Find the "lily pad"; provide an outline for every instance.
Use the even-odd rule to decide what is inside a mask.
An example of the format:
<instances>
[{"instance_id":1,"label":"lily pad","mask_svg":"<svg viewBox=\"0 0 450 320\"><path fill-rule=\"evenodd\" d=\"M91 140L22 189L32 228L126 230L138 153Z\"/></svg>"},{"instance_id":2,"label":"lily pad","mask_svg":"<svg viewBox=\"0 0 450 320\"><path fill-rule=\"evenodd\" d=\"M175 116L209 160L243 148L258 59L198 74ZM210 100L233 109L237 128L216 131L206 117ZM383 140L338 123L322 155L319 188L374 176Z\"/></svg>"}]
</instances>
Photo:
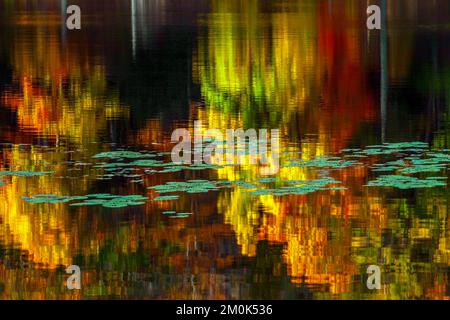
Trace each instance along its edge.
<instances>
[{"instance_id":1,"label":"lily pad","mask_svg":"<svg viewBox=\"0 0 450 320\"><path fill-rule=\"evenodd\" d=\"M175 200L179 199L179 196L175 195L171 196L159 196L154 198L153 200L156 201L168 201Z\"/></svg>"},{"instance_id":2,"label":"lily pad","mask_svg":"<svg viewBox=\"0 0 450 320\"><path fill-rule=\"evenodd\" d=\"M193 180L186 182L169 182L164 185L160 185L149 187L149 189L154 189L156 192L161 193L186 192L189 193L205 193L211 191L215 191L219 189L217 185L213 182L205 180Z\"/></svg>"},{"instance_id":3,"label":"lily pad","mask_svg":"<svg viewBox=\"0 0 450 320\"><path fill-rule=\"evenodd\" d=\"M41 176L56 173L53 171L44 171L40 172L36 171L1 171L0 174L0 176L11 176L26 177Z\"/></svg>"},{"instance_id":4,"label":"lily pad","mask_svg":"<svg viewBox=\"0 0 450 320\"><path fill-rule=\"evenodd\" d=\"M345 190L345 187L337 186L333 186L341 183L341 182L329 177L325 177L320 179L305 181L294 181L292 180L288 181L289 186L284 186L280 188L272 189L261 189L254 191L248 192L252 195L256 195L258 196L265 195L283 196L292 195L304 195L318 191L329 190Z\"/></svg>"},{"instance_id":5,"label":"lily pad","mask_svg":"<svg viewBox=\"0 0 450 320\"><path fill-rule=\"evenodd\" d=\"M105 152L94 155L93 158L99 159L99 158L120 159L132 159L147 158L151 158L156 157L156 155L152 153L145 153L129 151L111 151L109 152Z\"/></svg>"},{"instance_id":6,"label":"lily pad","mask_svg":"<svg viewBox=\"0 0 450 320\"><path fill-rule=\"evenodd\" d=\"M369 182L367 186L370 187L393 187L401 189L429 188L437 187L442 186L447 186L446 182L438 177L430 177L426 179L422 180L415 177L396 175L385 175L379 177L375 180Z\"/></svg>"},{"instance_id":7,"label":"lily pad","mask_svg":"<svg viewBox=\"0 0 450 320\"><path fill-rule=\"evenodd\" d=\"M121 208L129 206L142 205L146 203L141 201L149 199L147 197L139 195L129 195L125 196L106 194L90 194L92 195L80 196L68 196L46 195L36 195L32 197L23 197L22 199L30 203L37 204L48 203L52 204L59 203L64 203L85 200L81 202L71 203L70 206L78 207L83 206L95 206L100 205L107 208Z\"/></svg>"},{"instance_id":8,"label":"lily pad","mask_svg":"<svg viewBox=\"0 0 450 320\"><path fill-rule=\"evenodd\" d=\"M339 169L346 168L362 164L353 160L346 160L336 157L319 157L312 160L304 160L300 159L296 160L294 159L287 165L284 167L314 167L318 168Z\"/></svg>"}]
</instances>

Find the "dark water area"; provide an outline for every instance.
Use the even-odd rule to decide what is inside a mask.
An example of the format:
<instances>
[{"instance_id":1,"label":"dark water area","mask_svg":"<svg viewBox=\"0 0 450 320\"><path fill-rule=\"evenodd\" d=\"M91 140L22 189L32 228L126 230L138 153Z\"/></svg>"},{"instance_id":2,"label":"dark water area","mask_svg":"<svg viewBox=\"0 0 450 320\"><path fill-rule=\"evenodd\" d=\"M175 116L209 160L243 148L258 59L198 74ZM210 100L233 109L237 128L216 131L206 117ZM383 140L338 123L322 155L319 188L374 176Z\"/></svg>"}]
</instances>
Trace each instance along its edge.
<instances>
[{"instance_id":1,"label":"dark water area","mask_svg":"<svg viewBox=\"0 0 450 320\"><path fill-rule=\"evenodd\" d=\"M445 0L368 1L382 7L386 19L381 30L367 30L367 1L283 0L277 1L184 1L154 0L76 1L82 11L82 30L70 31L65 26L65 8L71 1L0 1L0 299L450 299L450 247L447 170L450 159L450 3ZM179 127L194 132L196 120L205 129L278 129L280 134L281 163L225 165L216 158L210 166L176 166L171 161L171 134ZM67 290L65 269L71 265L81 266L82 290ZM369 290L366 286L368 265L378 265L382 273L381 290Z\"/></svg>"}]
</instances>

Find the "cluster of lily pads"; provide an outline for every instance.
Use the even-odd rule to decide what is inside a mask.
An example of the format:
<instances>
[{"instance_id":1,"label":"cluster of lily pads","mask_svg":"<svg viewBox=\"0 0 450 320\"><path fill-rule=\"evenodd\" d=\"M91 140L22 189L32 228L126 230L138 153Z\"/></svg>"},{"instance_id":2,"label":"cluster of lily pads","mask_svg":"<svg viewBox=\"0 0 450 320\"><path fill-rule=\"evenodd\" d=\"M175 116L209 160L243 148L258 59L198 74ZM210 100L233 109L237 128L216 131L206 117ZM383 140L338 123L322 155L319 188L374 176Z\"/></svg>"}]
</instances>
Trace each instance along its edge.
<instances>
[{"instance_id":1,"label":"cluster of lily pads","mask_svg":"<svg viewBox=\"0 0 450 320\"><path fill-rule=\"evenodd\" d=\"M432 153L427 143L421 142L404 142L402 143L387 143L369 146L363 149L347 149L341 150L342 156L324 156L309 160L297 159L289 159L283 168L298 167L325 170L337 170L364 165L361 162L350 158L365 158L370 156L391 157L401 157L401 159L373 165L372 169L373 173L384 172L397 172L398 175L391 174L379 177L366 185L370 187L398 187L403 189L442 186L447 185L443 178L429 178L421 180L417 178L405 176L420 173L437 173L445 169L450 161L450 156L442 153ZM154 201L162 201L177 200L180 196L168 193L184 192L189 193L204 193L218 190L225 187L229 188L234 187L249 189L250 195L273 195L277 196L292 195L302 195L322 190L342 190L347 189L339 184L342 182L326 176L318 179L307 181L278 181L280 186L276 188L268 188L259 184L268 184L277 182L277 178L261 178L255 182L235 181L224 181L192 180L185 182L169 182L163 185L149 187L160 194ZM103 169L111 175L119 175L138 179L142 175L134 173L140 167L144 167L144 173L154 173L177 172L184 170L200 170L221 168L221 166L201 164L197 165L184 165L172 163L168 163L155 159L159 154L121 151L97 154L94 158L106 158L119 161L111 163L105 163L95 166ZM123 162L123 159L132 159L132 162ZM133 181L142 182L142 179Z\"/></svg>"},{"instance_id":2,"label":"cluster of lily pads","mask_svg":"<svg viewBox=\"0 0 450 320\"><path fill-rule=\"evenodd\" d=\"M367 187L391 187L403 189L442 187L447 186L446 177L423 177L419 178L411 176L415 174L442 173L450 163L449 150L431 151L427 143L421 142L406 142L402 143L387 143L359 148L341 150L340 156L324 156L309 160L298 159L294 158L288 159L283 168L299 167L326 171L325 175L320 175L317 179L306 181L283 181L278 178L261 178L253 182L241 181L225 181L193 180L169 183L148 187L159 194L153 201L168 201L180 199L178 193L184 192L190 194L206 193L219 190L223 188L238 188L247 189L249 194L254 196L267 195L279 196L302 195L325 190L343 190L347 189L340 182L328 176L328 170L338 170L363 165L360 159L372 156L383 159L384 163L378 163L371 166L373 174L382 174L366 184ZM163 161L162 159L167 153L149 151L141 152L117 150L119 151L102 152L92 157L106 162L95 163L94 168L104 169L104 174L97 178L104 179L110 179L116 176L120 176L132 179L131 182L143 183L143 174L179 172L185 170L202 170L223 168L223 166L203 164L186 165ZM102 206L108 208L119 208L144 204L147 197L140 195L129 195L125 196L106 194L93 194L84 196L71 196L39 195L23 198L26 202L35 203L68 203L72 206ZM26 177L41 176L55 173L52 171L0 171L0 186L3 186L2 176L11 176ZM183 217L190 214L167 211L166 214L175 217Z\"/></svg>"},{"instance_id":3,"label":"cluster of lily pads","mask_svg":"<svg viewBox=\"0 0 450 320\"><path fill-rule=\"evenodd\" d=\"M49 203L51 204L72 202L76 201L75 203L71 203L70 206L95 206L99 205L108 208L121 208L131 206L136 206L145 204L144 200L148 200L148 198L144 196L138 195L127 195L123 196L119 195L103 194L89 194L91 195L79 196L68 196L46 195L36 195L32 197L23 197L22 199L27 202L35 204Z\"/></svg>"},{"instance_id":4,"label":"cluster of lily pads","mask_svg":"<svg viewBox=\"0 0 450 320\"><path fill-rule=\"evenodd\" d=\"M429 177L425 179L419 179L415 177L395 175L384 175L379 177L375 180L369 182L367 186L374 187L395 187L401 189L431 188L433 187L446 186L446 177Z\"/></svg>"},{"instance_id":5,"label":"cluster of lily pads","mask_svg":"<svg viewBox=\"0 0 450 320\"><path fill-rule=\"evenodd\" d=\"M311 167L315 168L334 169L342 169L362 164L358 162L353 160L345 160L339 157L329 157L323 156L325 157L320 157L310 160L297 159L293 159L285 166L283 166L287 168L292 167Z\"/></svg>"},{"instance_id":6,"label":"cluster of lily pads","mask_svg":"<svg viewBox=\"0 0 450 320\"><path fill-rule=\"evenodd\" d=\"M401 160L393 161L382 164L375 164L372 171L377 172L390 172L397 171L401 174L412 174L428 172L433 173L440 172L447 167L446 163L442 163L439 159L435 158L433 159L412 159L407 162L405 160Z\"/></svg>"},{"instance_id":7,"label":"cluster of lily pads","mask_svg":"<svg viewBox=\"0 0 450 320\"><path fill-rule=\"evenodd\" d=\"M143 182L142 178L143 174L135 172L143 170L145 174L168 173L180 172L184 170L190 170L195 171L211 169L218 169L223 167L218 165L200 164L187 165L159 160L154 158L165 156L168 153L143 152L123 151L112 151L97 154L92 158L99 159L108 159L113 162L105 162L95 165L94 168L102 168L106 173L98 177L98 179L107 180L111 179L116 176L119 176L129 178L133 178L135 183ZM133 160L135 161L125 162L125 160Z\"/></svg>"},{"instance_id":8,"label":"cluster of lily pads","mask_svg":"<svg viewBox=\"0 0 450 320\"><path fill-rule=\"evenodd\" d=\"M427 143L421 142L405 142L403 143L388 143L381 145L369 146L364 149L352 149L342 150L347 156L358 155L365 155L396 156L401 159L393 160L373 165L371 169L375 173L384 173L384 175L380 176L366 185L369 187L393 187L403 189L430 188L446 186L446 177L428 177L425 179L420 179L416 177L412 177L409 175L425 173L440 173L446 170L447 166L450 162L450 155L443 153L449 150L441 150L441 153L430 151ZM385 173L392 173L387 175Z\"/></svg>"},{"instance_id":9,"label":"cluster of lily pads","mask_svg":"<svg viewBox=\"0 0 450 320\"><path fill-rule=\"evenodd\" d=\"M258 184L241 181L220 181L198 180L192 180L185 182L169 182L163 185L157 185L148 188L154 190L160 194L183 192L190 193L206 193L212 191L217 191L223 188L230 188L235 187L247 189L250 195L273 195L277 196L294 195L303 195L321 190L344 190L347 188L340 186L338 186L341 182L329 177L323 177L319 179L306 181L294 180L283 181L286 185L279 188L267 188ZM177 195L163 195L152 199L155 201L163 201L176 200L180 197ZM274 178L262 178L257 181L263 183L272 183L276 181Z\"/></svg>"},{"instance_id":10,"label":"cluster of lily pads","mask_svg":"<svg viewBox=\"0 0 450 320\"><path fill-rule=\"evenodd\" d=\"M162 194L181 192L192 193L206 193L212 191L218 191L221 186L225 186L231 183L227 181L220 181L198 180L190 180L186 182L169 182L163 185L157 185L148 188L155 190L157 193ZM161 201L174 200L178 199L179 195L167 195L163 196L159 196L153 199L155 201Z\"/></svg>"},{"instance_id":11,"label":"cluster of lily pads","mask_svg":"<svg viewBox=\"0 0 450 320\"><path fill-rule=\"evenodd\" d=\"M95 159L102 159L106 158L113 159L136 159L149 158L153 158L157 156L157 153L150 151L143 153L145 152L124 151L120 150L118 151L114 151L104 152L97 154L92 157Z\"/></svg>"},{"instance_id":12,"label":"cluster of lily pads","mask_svg":"<svg viewBox=\"0 0 450 320\"><path fill-rule=\"evenodd\" d=\"M279 188L272 188L262 189L250 192L251 195L272 195L277 196L300 195L304 195L318 191L329 190L346 190L347 188L340 186L341 182L334 179L330 177L321 177L323 178L312 180L303 181L301 180L290 180L285 182L288 184Z\"/></svg>"},{"instance_id":13,"label":"cluster of lily pads","mask_svg":"<svg viewBox=\"0 0 450 320\"><path fill-rule=\"evenodd\" d=\"M360 162L350 158L366 158L370 156L391 157L396 157L397 159L378 164L372 166L373 173L397 173L397 175L393 174L380 176L366 185L369 187L394 187L402 189L426 188L446 186L446 177L428 177L424 179L408 176L413 174L430 173L440 173L444 171L450 163L450 155L443 152L450 151L445 149L438 152L430 151L428 143L423 142L404 142L400 143L386 143L379 145L368 146L363 149L358 148L341 150L342 156L325 156L316 158L311 160L291 159L289 163L284 167L306 167L328 169L342 169L355 166L364 165ZM289 187L283 187L284 190L263 190L254 192L254 194L289 194L288 190L301 193L310 189L315 189L314 181L310 184L302 185L300 190L293 189Z\"/></svg>"},{"instance_id":14,"label":"cluster of lily pads","mask_svg":"<svg viewBox=\"0 0 450 320\"><path fill-rule=\"evenodd\" d=\"M170 217L171 218L181 219L182 218L187 218L191 216L193 214L191 213L178 213L175 211L167 211L163 212L163 215L166 215Z\"/></svg>"},{"instance_id":15,"label":"cluster of lily pads","mask_svg":"<svg viewBox=\"0 0 450 320\"><path fill-rule=\"evenodd\" d=\"M373 155L391 155L399 153L421 153L427 151L429 147L427 143L418 141L416 142L387 143L379 145L374 145L368 146L364 149L346 149L340 150L348 157L365 157Z\"/></svg>"},{"instance_id":16,"label":"cluster of lily pads","mask_svg":"<svg viewBox=\"0 0 450 320\"><path fill-rule=\"evenodd\" d=\"M54 171L0 171L0 176L8 176L27 177L42 176L55 173Z\"/></svg>"},{"instance_id":17,"label":"cluster of lily pads","mask_svg":"<svg viewBox=\"0 0 450 320\"><path fill-rule=\"evenodd\" d=\"M31 177L42 176L55 173L52 171L0 171L0 187L5 185L5 181L1 178L4 176L19 177Z\"/></svg>"}]
</instances>

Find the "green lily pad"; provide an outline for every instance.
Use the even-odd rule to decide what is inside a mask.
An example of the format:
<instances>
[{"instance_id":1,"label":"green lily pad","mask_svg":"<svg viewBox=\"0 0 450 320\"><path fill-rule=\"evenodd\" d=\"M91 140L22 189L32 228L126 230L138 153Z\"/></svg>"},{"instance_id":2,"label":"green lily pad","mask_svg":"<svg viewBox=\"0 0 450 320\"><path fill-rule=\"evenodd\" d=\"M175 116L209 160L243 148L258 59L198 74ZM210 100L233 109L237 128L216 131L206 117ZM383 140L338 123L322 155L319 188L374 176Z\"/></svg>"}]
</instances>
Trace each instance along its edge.
<instances>
[{"instance_id":1,"label":"green lily pad","mask_svg":"<svg viewBox=\"0 0 450 320\"><path fill-rule=\"evenodd\" d=\"M93 158L99 159L99 158L120 159L132 159L147 158L151 158L156 157L156 155L152 153L146 153L127 151L111 151L109 152L104 152L94 155Z\"/></svg>"},{"instance_id":2,"label":"green lily pad","mask_svg":"<svg viewBox=\"0 0 450 320\"><path fill-rule=\"evenodd\" d=\"M84 196L67 196L45 195L37 195L33 197L23 197L22 199L30 203L37 204L48 203L52 204L59 203L64 203L85 200L81 202L72 203L69 205L75 207L88 206L95 206L100 205L106 208L124 208L122 207L141 205L146 203L142 201L149 199L147 197L139 195L129 195L125 196L106 194L91 194Z\"/></svg>"},{"instance_id":3,"label":"green lily pad","mask_svg":"<svg viewBox=\"0 0 450 320\"><path fill-rule=\"evenodd\" d=\"M362 163L352 160L346 160L336 157L319 157L312 160L292 159L290 163L285 166L286 168L293 167L311 167L322 168L337 169L341 169L359 165Z\"/></svg>"},{"instance_id":4,"label":"green lily pad","mask_svg":"<svg viewBox=\"0 0 450 320\"><path fill-rule=\"evenodd\" d=\"M447 186L446 182L441 179L434 177L430 177L426 179L422 180L417 178L408 176L392 175L385 175L379 177L375 180L369 182L367 186L370 187L393 187L401 189L429 188L437 187L442 186Z\"/></svg>"},{"instance_id":5,"label":"green lily pad","mask_svg":"<svg viewBox=\"0 0 450 320\"><path fill-rule=\"evenodd\" d=\"M258 196L265 195L283 196L292 195L304 195L318 191L331 190L345 190L345 187L337 186L333 186L341 183L341 182L329 177L325 177L320 179L305 181L300 181L290 180L286 182L290 185L279 188L273 189L259 189L254 191L248 192L252 195Z\"/></svg>"},{"instance_id":6,"label":"green lily pad","mask_svg":"<svg viewBox=\"0 0 450 320\"><path fill-rule=\"evenodd\" d=\"M40 172L34 171L1 171L0 174L0 176L11 176L26 177L41 176L56 173L53 171L44 171Z\"/></svg>"},{"instance_id":7,"label":"green lily pad","mask_svg":"<svg viewBox=\"0 0 450 320\"><path fill-rule=\"evenodd\" d=\"M191 180L187 182L169 182L164 185L157 185L148 188L150 189L154 189L156 192L161 193L188 192L186 193L206 193L210 191L216 191L220 189L217 184L213 182L205 180Z\"/></svg>"},{"instance_id":8,"label":"green lily pad","mask_svg":"<svg viewBox=\"0 0 450 320\"><path fill-rule=\"evenodd\" d=\"M153 200L156 201L168 201L175 200L179 199L179 196L175 195L173 196L159 196L154 198Z\"/></svg>"},{"instance_id":9,"label":"green lily pad","mask_svg":"<svg viewBox=\"0 0 450 320\"><path fill-rule=\"evenodd\" d=\"M276 178L262 178L258 180L258 182L263 183L269 183L276 182Z\"/></svg>"}]
</instances>

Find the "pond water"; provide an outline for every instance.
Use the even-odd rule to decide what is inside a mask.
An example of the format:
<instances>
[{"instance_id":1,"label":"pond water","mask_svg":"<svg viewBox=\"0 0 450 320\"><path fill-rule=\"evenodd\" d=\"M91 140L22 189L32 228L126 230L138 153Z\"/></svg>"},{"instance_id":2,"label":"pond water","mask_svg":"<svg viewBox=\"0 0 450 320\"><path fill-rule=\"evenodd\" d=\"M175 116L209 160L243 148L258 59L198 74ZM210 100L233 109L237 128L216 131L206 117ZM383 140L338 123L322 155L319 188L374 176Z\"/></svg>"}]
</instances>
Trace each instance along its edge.
<instances>
[{"instance_id":1,"label":"pond water","mask_svg":"<svg viewBox=\"0 0 450 320\"><path fill-rule=\"evenodd\" d=\"M286 0L272 1L240 0L77 1L82 10L82 30L67 31L64 1L0 1L0 299L450 299L450 247L448 173L450 157L450 3L445 0L428 1L410 0L387 1L387 21L382 30L366 30L367 1ZM180 165L171 162L172 132L179 127L194 130L194 122L201 121L202 129L279 129L280 138L279 170L273 171L273 163ZM65 269L72 264L80 266L82 274L81 290L67 290ZM372 264L381 267L381 290L368 290L366 269Z\"/></svg>"}]
</instances>

